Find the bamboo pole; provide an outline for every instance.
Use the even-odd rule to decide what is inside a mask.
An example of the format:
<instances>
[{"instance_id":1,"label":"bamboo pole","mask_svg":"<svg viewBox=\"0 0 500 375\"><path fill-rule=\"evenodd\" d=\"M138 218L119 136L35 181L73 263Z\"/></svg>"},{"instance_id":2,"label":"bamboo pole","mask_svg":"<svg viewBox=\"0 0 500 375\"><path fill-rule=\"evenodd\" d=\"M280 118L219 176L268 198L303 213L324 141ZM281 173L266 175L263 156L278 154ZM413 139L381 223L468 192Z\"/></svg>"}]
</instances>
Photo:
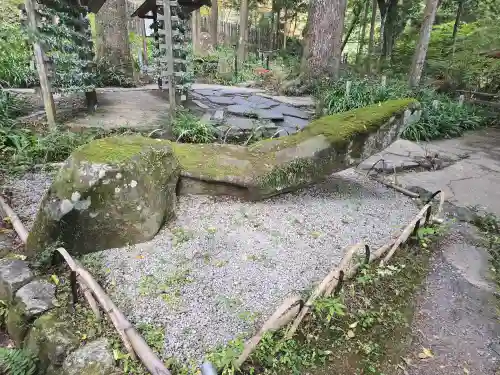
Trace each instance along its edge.
<instances>
[{"instance_id":1,"label":"bamboo pole","mask_svg":"<svg viewBox=\"0 0 500 375\"><path fill-rule=\"evenodd\" d=\"M80 284L87 287L84 293L92 309L96 308L98 313L98 308L91 291L109 317L119 334L124 345L132 358L136 359L136 354L151 374L156 375L171 375L169 371L127 319L88 271L76 260L63 248L58 248L57 250L65 260L69 267L77 273L77 280L79 280ZM24 243L26 243L28 233L25 227L17 216L4 199L0 196L0 207L10 219L16 232Z\"/></svg>"},{"instance_id":2,"label":"bamboo pole","mask_svg":"<svg viewBox=\"0 0 500 375\"><path fill-rule=\"evenodd\" d=\"M245 343L244 349L238 358L235 363L235 367L239 368L249 356L257 346L265 333L272 330L277 330L287 324L299 313L300 307L300 298L296 296L292 296L287 298L264 324L257 334Z\"/></svg>"},{"instance_id":3,"label":"bamboo pole","mask_svg":"<svg viewBox=\"0 0 500 375\"><path fill-rule=\"evenodd\" d=\"M22 223L17 215L11 208L4 199L4 198L0 196L0 205L5 214L9 218L14 229L23 243L26 243L28 236L28 232L25 227Z\"/></svg>"}]
</instances>

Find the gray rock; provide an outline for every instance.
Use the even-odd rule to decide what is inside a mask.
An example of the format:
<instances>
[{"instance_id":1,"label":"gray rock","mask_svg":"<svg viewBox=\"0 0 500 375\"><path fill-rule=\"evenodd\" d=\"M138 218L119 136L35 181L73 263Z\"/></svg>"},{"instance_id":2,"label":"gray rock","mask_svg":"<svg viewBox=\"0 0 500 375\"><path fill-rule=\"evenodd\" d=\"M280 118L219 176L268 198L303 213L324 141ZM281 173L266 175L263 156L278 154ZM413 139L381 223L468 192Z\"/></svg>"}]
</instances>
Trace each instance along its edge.
<instances>
[{"instance_id":1,"label":"gray rock","mask_svg":"<svg viewBox=\"0 0 500 375\"><path fill-rule=\"evenodd\" d=\"M267 98L271 99L278 102L296 107L314 107L315 103L313 98L309 96L303 97L278 96L274 96L263 93L257 93L257 95Z\"/></svg>"},{"instance_id":2,"label":"gray rock","mask_svg":"<svg viewBox=\"0 0 500 375\"><path fill-rule=\"evenodd\" d=\"M30 318L45 312L54 307L53 303L53 299L55 295L55 285L43 280L34 280L17 290L15 297L15 302L24 305L24 312L27 317Z\"/></svg>"},{"instance_id":3,"label":"gray rock","mask_svg":"<svg viewBox=\"0 0 500 375\"><path fill-rule=\"evenodd\" d=\"M212 114L210 112L206 112L201 118L201 122L205 123L209 123L210 122L212 118Z\"/></svg>"},{"instance_id":4,"label":"gray rock","mask_svg":"<svg viewBox=\"0 0 500 375\"><path fill-rule=\"evenodd\" d=\"M263 109L259 109L255 111L259 119L279 120L283 120L284 118L283 113L280 112L275 109L269 110Z\"/></svg>"},{"instance_id":5,"label":"gray rock","mask_svg":"<svg viewBox=\"0 0 500 375\"><path fill-rule=\"evenodd\" d=\"M293 134L295 132L302 129L308 125L310 121L309 120L305 120L297 117L287 116L285 114L284 118L283 127L289 128L293 129L293 133L289 133L289 134Z\"/></svg>"},{"instance_id":6,"label":"gray rock","mask_svg":"<svg viewBox=\"0 0 500 375\"><path fill-rule=\"evenodd\" d=\"M28 330L30 322L36 317L54 307L52 302L55 295L55 286L45 281L39 280L34 280L21 288L17 291L14 299L14 303L10 306L6 322L6 330L17 345L21 345Z\"/></svg>"},{"instance_id":7,"label":"gray rock","mask_svg":"<svg viewBox=\"0 0 500 375\"><path fill-rule=\"evenodd\" d=\"M239 117L231 116L226 119L226 123L228 126L243 130L250 130L256 127L258 123L257 121L252 119Z\"/></svg>"},{"instance_id":8,"label":"gray rock","mask_svg":"<svg viewBox=\"0 0 500 375\"><path fill-rule=\"evenodd\" d=\"M213 96L217 95L217 91L216 90L212 90L208 89L206 90L202 89L200 90L194 90L194 93L204 96Z\"/></svg>"},{"instance_id":9,"label":"gray rock","mask_svg":"<svg viewBox=\"0 0 500 375\"><path fill-rule=\"evenodd\" d=\"M138 136L120 136L95 140L74 151L57 175L42 202L27 241L27 251L33 255L43 250L46 246L58 239L62 240L67 250L73 254L82 254L128 244L146 241L154 237L163 223L174 215L175 191L180 171L180 167L170 142Z\"/></svg>"},{"instance_id":10,"label":"gray rock","mask_svg":"<svg viewBox=\"0 0 500 375\"><path fill-rule=\"evenodd\" d=\"M50 365L61 366L64 360L68 354L79 346L80 340L78 336L73 332L73 328L70 323L61 320L51 313L47 313L36 319L26 338L24 347L38 357L40 361L40 369L42 374Z\"/></svg>"},{"instance_id":11,"label":"gray rock","mask_svg":"<svg viewBox=\"0 0 500 375\"><path fill-rule=\"evenodd\" d=\"M208 109L211 108L202 102L198 100L193 100L191 101L199 107L203 109Z\"/></svg>"},{"instance_id":12,"label":"gray rock","mask_svg":"<svg viewBox=\"0 0 500 375\"><path fill-rule=\"evenodd\" d=\"M282 104L272 109L275 111L280 112L284 115L291 116L303 119L309 119L309 115L303 111L293 107Z\"/></svg>"},{"instance_id":13,"label":"gray rock","mask_svg":"<svg viewBox=\"0 0 500 375\"><path fill-rule=\"evenodd\" d=\"M222 110L217 110L213 116L213 120L220 123L221 122L224 120L224 111Z\"/></svg>"},{"instance_id":14,"label":"gray rock","mask_svg":"<svg viewBox=\"0 0 500 375\"><path fill-rule=\"evenodd\" d=\"M219 96L207 96L207 99L213 103L218 104L225 105L229 105L234 104L233 98L229 97Z\"/></svg>"},{"instance_id":15,"label":"gray rock","mask_svg":"<svg viewBox=\"0 0 500 375\"><path fill-rule=\"evenodd\" d=\"M279 104L279 103L261 96L253 95L248 98L248 101L263 106L260 108L264 108L264 107L268 108L276 106L280 105Z\"/></svg>"},{"instance_id":16,"label":"gray rock","mask_svg":"<svg viewBox=\"0 0 500 375\"><path fill-rule=\"evenodd\" d=\"M258 117L257 115L257 111L256 109L249 106L243 105L231 105L226 108L229 113L242 116L253 117Z\"/></svg>"},{"instance_id":17,"label":"gray rock","mask_svg":"<svg viewBox=\"0 0 500 375\"><path fill-rule=\"evenodd\" d=\"M32 280L34 276L29 267L27 262L21 260L3 259L0 262L0 300L7 302L10 302L13 298L15 292Z\"/></svg>"},{"instance_id":18,"label":"gray rock","mask_svg":"<svg viewBox=\"0 0 500 375\"><path fill-rule=\"evenodd\" d=\"M110 349L110 345L107 339L103 338L86 344L70 354L65 360L62 367L62 375L79 375L83 374L102 375L107 375L115 372L114 360L113 355Z\"/></svg>"}]
</instances>

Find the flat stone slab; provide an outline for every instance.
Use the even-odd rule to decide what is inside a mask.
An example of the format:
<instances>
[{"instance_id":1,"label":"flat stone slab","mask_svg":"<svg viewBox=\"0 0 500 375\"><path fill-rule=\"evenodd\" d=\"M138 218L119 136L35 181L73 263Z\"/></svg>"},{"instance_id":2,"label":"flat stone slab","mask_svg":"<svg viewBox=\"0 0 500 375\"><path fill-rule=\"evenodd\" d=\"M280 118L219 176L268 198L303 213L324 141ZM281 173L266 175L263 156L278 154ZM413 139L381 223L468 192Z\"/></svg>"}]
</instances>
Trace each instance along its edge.
<instances>
[{"instance_id":1,"label":"flat stone slab","mask_svg":"<svg viewBox=\"0 0 500 375\"><path fill-rule=\"evenodd\" d=\"M25 285L33 279L34 275L30 269L27 262L20 260L2 259L0 262L0 300L10 302L12 299L16 291Z\"/></svg>"},{"instance_id":2,"label":"flat stone slab","mask_svg":"<svg viewBox=\"0 0 500 375\"><path fill-rule=\"evenodd\" d=\"M226 108L228 112L235 115L251 117L257 117L257 114L256 109L242 104L237 104L239 105L231 105Z\"/></svg>"},{"instance_id":3,"label":"flat stone slab","mask_svg":"<svg viewBox=\"0 0 500 375\"><path fill-rule=\"evenodd\" d=\"M222 110L217 110L214 114L212 118L214 121L218 122L222 122L224 119L224 111Z\"/></svg>"},{"instance_id":4,"label":"flat stone slab","mask_svg":"<svg viewBox=\"0 0 500 375\"><path fill-rule=\"evenodd\" d=\"M207 96L206 98L211 102L216 104L225 105L229 105L234 104L234 101L232 97L216 96Z\"/></svg>"},{"instance_id":5,"label":"flat stone slab","mask_svg":"<svg viewBox=\"0 0 500 375\"><path fill-rule=\"evenodd\" d=\"M271 99L278 102L285 104L290 105L297 107L314 107L315 103L313 98L309 96L301 97L278 96L275 96L264 93L257 93L256 95Z\"/></svg>"},{"instance_id":6,"label":"flat stone slab","mask_svg":"<svg viewBox=\"0 0 500 375\"><path fill-rule=\"evenodd\" d=\"M303 119L309 119L309 114L305 113L305 112L293 107L282 104L272 109L275 111L280 112L284 115L295 117Z\"/></svg>"},{"instance_id":7,"label":"flat stone slab","mask_svg":"<svg viewBox=\"0 0 500 375\"><path fill-rule=\"evenodd\" d=\"M255 128L257 126L258 122L257 120L249 118L231 116L226 119L226 125L230 127L234 127L241 130L251 130Z\"/></svg>"},{"instance_id":8,"label":"flat stone slab","mask_svg":"<svg viewBox=\"0 0 500 375\"><path fill-rule=\"evenodd\" d=\"M216 90L204 89L206 90L201 89L199 90L194 90L194 92L200 95L205 96L211 96L218 95L218 91Z\"/></svg>"},{"instance_id":9,"label":"flat stone slab","mask_svg":"<svg viewBox=\"0 0 500 375\"><path fill-rule=\"evenodd\" d=\"M267 107L268 108L276 106L280 105L279 104L278 102L271 100L261 96L253 95L249 97L248 96L248 101L255 104L260 105L262 109L263 108Z\"/></svg>"},{"instance_id":10,"label":"flat stone slab","mask_svg":"<svg viewBox=\"0 0 500 375\"><path fill-rule=\"evenodd\" d=\"M199 107L203 109L207 109L211 108L199 100L193 100L191 101Z\"/></svg>"},{"instance_id":11,"label":"flat stone slab","mask_svg":"<svg viewBox=\"0 0 500 375\"><path fill-rule=\"evenodd\" d=\"M24 304L24 312L27 317L32 317L45 312L54 307L53 302L55 294L55 285L43 280L34 280L19 289L16 293L15 298L16 302Z\"/></svg>"},{"instance_id":12,"label":"flat stone slab","mask_svg":"<svg viewBox=\"0 0 500 375\"><path fill-rule=\"evenodd\" d=\"M295 132L301 130L305 127L311 122L309 121L301 118L289 116L284 115L284 120L282 126L286 128L293 129Z\"/></svg>"}]
</instances>

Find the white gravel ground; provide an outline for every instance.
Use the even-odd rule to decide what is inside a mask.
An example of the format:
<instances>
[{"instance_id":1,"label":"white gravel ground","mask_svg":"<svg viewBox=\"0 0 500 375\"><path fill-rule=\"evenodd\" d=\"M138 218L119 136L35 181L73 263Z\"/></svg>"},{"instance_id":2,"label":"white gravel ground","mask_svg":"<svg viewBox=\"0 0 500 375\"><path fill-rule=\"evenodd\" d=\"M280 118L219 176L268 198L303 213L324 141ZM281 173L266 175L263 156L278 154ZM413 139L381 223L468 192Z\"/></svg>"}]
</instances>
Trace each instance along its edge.
<instances>
[{"instance_id":1,"label":"white gravel ground","mask_svg":"<svg viewBox=\"0 0 500 375\"><path fill-rule=\"evenodd\" d=\"M20 177L16 178L10 178L4 182L3 189L6 189L12 193L12 206L19 217L28 230L31 229L34 220L40 203L43 196L50 186L53 178L57 171L47 172L27 173Z\"/></svg>"},{"instance_id":2,"label":"white gravel ground","mask_svg":"<svg viewBox=\"0 0 500 375\"><path fill-rule=\"evenodd\" d=\"M249 336L267 319L288 294L309 289L317 282L340 260L343 248L363 240L374 247L383 243L409 221L417 211L413 202L404 196L375 182L362 177L351 169L334 175L321 185L256 203L243 202L228 198L213 198L201 196L180 197L176 211L178 217L166 226L152 241L123 248L107 250L96 254L103 261L108 281L106 288L115 302L134 323L148 323L165 327L165 354L174 356L182 360L200 360L207 352L239 335ZM13 205L27 223L31 221L50 179L46 174L31 174L9 184L14 193Z\"/></svg>"},{"instance_id":3,"label":"white gravel ground","mask_svg":"<svg viewBox=\"0 0 500 375\"><path fill-rule=\"evenodd\" d=\"M252 203L226 199L198 196L180 197L177 212L177 219L164 228L153 240L142 244L102 252L110 284L116 286L111 292L115 301L135 323L145 322L164 326L166 331L165 354L182 359L200 360L206 352L241 335L247 336L254 332L272 313L289 293L310 289L319 280L340 260L343 248L363 240L374 246L382 244L412 218L416 211L415 204L402 195L361 177L351 170L333 176L323 184L297 193L284 195L262 202Z\"/></svg>"}]
</instances>

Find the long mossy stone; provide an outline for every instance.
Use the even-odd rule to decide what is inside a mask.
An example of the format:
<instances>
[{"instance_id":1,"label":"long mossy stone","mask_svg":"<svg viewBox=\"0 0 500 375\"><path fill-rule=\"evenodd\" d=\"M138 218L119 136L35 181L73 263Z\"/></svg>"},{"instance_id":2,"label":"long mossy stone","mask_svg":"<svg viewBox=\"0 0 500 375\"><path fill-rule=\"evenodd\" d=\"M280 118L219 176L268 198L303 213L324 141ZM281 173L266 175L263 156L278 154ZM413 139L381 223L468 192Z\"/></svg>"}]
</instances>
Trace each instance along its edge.
<instances>
[{"instance_id":1,"label":"long mossy stone","mask_svg":"<svg viewBox=\"0 0 500 375\"><path fill-rule=\"evenodd\" d=\"M42 202L27 242L28 254L35 255L56 241L60 241L71 254L77 255L149 240L157 233L163 223L174 215L175 192L180 170L179 163L173 152L170 142L138 136L119 136L95 140L77 149L68 159L57 175Z\"/></svg>"},{"instance_id":2,"label":"long mossy stone","mask_svg":"<svg viewBox=\"0 0 500 375\"><path fill-rule=\"evenodd\" d=\"M206 193L235 195L252 200L262 199L312 184L335 172L345 169L383 150L396 140L404 129L420 117L420 105L413 99L394 100L317 119L305 126L302 131L292 135L259 141L249 147L217 144L198 145L188 144L174 144L173 146L182 168L179 193L183 194Z\"/></svg>"}]
</instances>

